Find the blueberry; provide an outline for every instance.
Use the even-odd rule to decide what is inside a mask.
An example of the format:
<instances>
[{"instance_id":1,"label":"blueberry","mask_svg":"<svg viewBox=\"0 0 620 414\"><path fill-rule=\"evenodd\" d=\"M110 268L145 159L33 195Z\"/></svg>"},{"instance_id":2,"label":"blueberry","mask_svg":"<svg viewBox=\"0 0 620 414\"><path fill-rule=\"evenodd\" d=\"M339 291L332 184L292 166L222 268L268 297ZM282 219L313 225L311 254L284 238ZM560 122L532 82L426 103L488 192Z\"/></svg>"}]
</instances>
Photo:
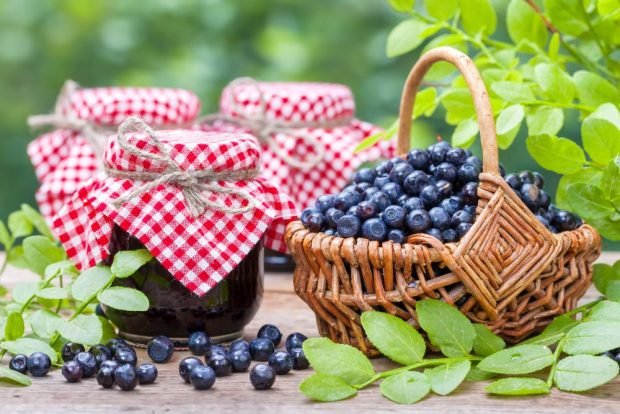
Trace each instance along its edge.
<instances>
[{"instance_id":1,"label":"blueberry","mask_svg":"<svg viewBox=\"0 0 620 414\"><path fill-rule=\"evenodd\" d=\"M91 347L89 351L94 356L98 367L104 362L112 359L112 353L111 349L106 346L102 344L98 344Z\"/></svg>"},{"instance_id":2,"label":"blueberry","mask_svg":"<svg viewBox=\"0 0 620 414\"><path fill-rule=\"evenodd\" d=\"M50 357L46 354L41 352L36 352L27 357L27 369L30 374L34 377L42 377L46 376L49 371L51 367L51 361Z\"/></svg>"},{"instance_id":3,"label":"blueberry","mask_svg":"<svg viewBox=\"0 0 620 414\"><path fill-rule=\"evenodd\" d=\"M385 185L391 182L391 181L388 175L379 175L374 181L373 186L380 189L381 188Z\"/></svg>"},{"instance_id":4,"label":"blueberry","mask_svg":"<svg viewBox=\"0 0 620 414\"><path fill-rule=\"evenodd\" d=\"M159 363L163 363L168 362L171 358L174 352L174 344L168 337L164 336L156 336L149 341L147 345L147 352L150 358L155 362Z\"/></svg>"},{"instance_id":5,"label":"blueberry","mask_svg":"<svg viewBox=\"0 0 620 414\"><path fill-rule=\"evenodd\" d=\"M361 197L359 193L355 192L341 192L335 197L334 207L342 211L345 211L357 204L361 201Z\"/></svg>"},{"instance_id":6,"label":"blueberry","mask_svg":"<svg viewBox=\"0 0 620 414\"><path fill-rule=\"evenodd\" d=\"M293 359L293 369L298 370L303 370L308 368L310 364L305 355L302 347L298 347L296 348L292 348L289 352Z\"/></svg>"},{"instance_id":7,"label":"blueberry","mask_svg":"<svg viewBox=\"0 0 620 414\"><path fill-rule=\"evenodd\" d=\"M465 162L466 157L467 158L466 154L464 150L460 148L453 148L449 150L448 150L445 157L446 161L453 164L458 166L459 165Z\"/></svg>"},{"instance_id":8,"label":"blueberry","mask_svg":"<svg viewBox=\"0 0 620 414\"><path fill-rule=\"evenodd\" d=\"M533 172L534 182L535 185L540 189L542 189L544 186L544 177L538 172Z\"/></svg>"},{"instance_id":9,"label":"blueberry","mask_svg":"<svg viewBox=\"0 0 620 414\"><path fill-rule=\"evenodd\" d=\"M551 201L550 197L547 192L543 191L545 190L540 190L539 192L538 203L539 207L546 210L549 206Z\"/></svg>"},{"instance_id":10,"label":"blueberry","mask_svg":"<svg viewBox=\"0 0 620 414\"><path fill-rule=\"evenodd\" d=\"M524 184L534 184L535 182L535 178L531 171L523 171L519 173L519 177L521 180L523 185Z\"/></svg>"},{"instance_id":11,"label":"blueberry","mask_svg":"<svg viewBox=\"0 0 620 414\"><path fill-rule=\"evenodd\" d=\"M102 362L100 366L99 365L99 370L106 368L114 370L120 365L117 361L113 360L109 360Z\"/></svg>"},{"instance_id":12,"label":"blueberry","mask_svg":"<svg viewBox=\"0 0 620 414\"><path fill-rule=\"evenodd\" d=\"M385 184L381 189L382 192L387 195L391 202L393 203L397 203L399 198L403 195L403 190L400 184L392 182Z\"/></svg>"},{"instance_id":13,"label":"blueberry","mask_svg":"<svg viewBox=\"0 0 620 414\"><path fill-rule=\"evenodd\" d=\"M522 187L522 182L518 175L513 173L514 174L510 174L505 177L505 180L510 187L514 190L518 190Z\"/></svg>"},{"instance_id":14,"label":"blueberry","mask_svg":"<svg viewBox=\"0 0 620 414\"><path fill-rule=\"evenodd\" d=\"M125 346L125 347L129 346L127 342L124 340L120 338L114 338L109 340L106 344L106 345L112 352L112 356L114 356L116 352L116 349L121 346Z\"/></svg>"},{"instance_id":15,"label":"blueberry","mask_svg":"<svg viewBox=\"0 0 620 414\"><path fill-rule=\"evenodd\" d=\"M436 165L437 165L445 161L445 158L447 153L449 149L444 146L439 146L436 144L429 147L429 151L431 162Z\"/></svg>"},{"instance_id":16,"label":"blueberry","mask_svg":"<svg viewBox=\"0 0 620 414\"><path fill-rule=\"evenodd\" d=\"M359 219L355 215L347 214L338 220L337 225L337 230L340 235L345 238L350 237L354 237L358 235L361 228L361 224Z\"/></svg>"},{"instance_id":17,"label":"blueberry","mask_svg":"<svg viewBox=\"0 0 620 414\"><path fill-rule=\"evenodd\" d=\"M389 161L384 161L375 167L375 172L379 175L388 175L392 168L392 163Z\"/></svg>"},{"instance_id":18,"label":"blueberry","mask_svg":"<svg viewBox=\"0 0 620 414\"><path fill-rule=\"evenodd\" d=\"M230 354L231 354L237 351L245 351L249 352L249 343L242 339L237 339L230 344L229 349Z\"/></svg>"},{"instance_id":19,"label":"blueberry","mask_svg":"<svg viewBox=\"0 0 620 414\"><path fill-rule=\"evenodd\" d=\"M106 367L101 367L97 373L96 378L98 384L104 388L113 388L115 381L114 374L116 369L118 365L114 367L104 366Z\"/></svg>"},{"instance_id":20,"label":"blueberry","mask_svg":"<svg viewBox=\"0 0 620 414\"><path fill-rule=\"evenodd\" d=\"M221 354L227 356L228 356L230 352L227 348L219 344L215 345L212 345L210 353L207 354L207 359L211 357L211 355L217 354Z\"/></svg>"},{"instance_id":21,"label":"blueberry","mask_svg":"<svg viewBox=\"0 0 620 414\"><path fill-rule=\"evenodd\" d=\"M363 196L363 193L369 188L373 186L371 183L363 182L355 185L355 190Z\"/></svg>"},{"instance_id":22,"label":"blueberry","mask_svg":"<svg viewBox=\"0 0 620 414\"><path fill-rule=\"evenodd\" d=\"M370 201L362 201L357 205L356 210L356 216L361 220L365 220L369 218L374 217L377 213L377 209L375 204Z\"/></svg>"},{"instance_id":23,"label":"blueberry","mask_svg":"<svg viewBox=\"0 0 620 414\"><path fill-rule=\"evenodd\" d=\"M315 208L307 208L303 210L300 216L300 219L303 225L307 226L307 220L310 214L317 213L321 213L321 211Z\"/></svg>"},{"instance_id":24,"label":"blueberry","mask_svg":"<svg viewBox=\"0 0 620 414\"><path fill-rule=\"evenodd\" d=\"M332 209L327 210L325 214L326 221L328 226L332 228L336 228L337 224L337 222L343 215L344 217L344 212L335 208L330 208Z\"/></svg>"},{"instance_id":25,"label":"blueberry","mask_svg":"<svg viewBox=\"0 0 620 414\"><path fill-rule=\"evenodd\" d=\"M411 197L407 199L403 205L407 212L409 212L416 209L423 209L424 207L423 203L422 202L419 197Z\"/></svg>"},{"instance_id":26,"label":"blueberry","mask_svg":"<svg viewBox=\"0 0 620 414\"><path fill-rule=\"evenodd\" d=\"M473 217L476 213L476 205L465 205L463 208L463 210L469 213Z\"/></svg>"},{"instance_id":27,"label":"blueberry","mask_svg":"<svg viewBox=\"0 0 620 414\"><path fill-rule=\"evenodd\" d=\"M389 175L390 180L398 184L402 183L406 176L408 176L414 169L410 164L403 162L393 167Z\"/></svg>"},{"instance_id":28,"label":"blueberry","mask_svg":"<svg viewBox=\"0 0 620 414\"><path fill-rule=\"evenodd\" d=\"M452 227L456 228L459 224L466 223L471 223L473 222L473 218L471 214L470 214L464 210L459 210L452 215L451 219L451 223Z\"/></svg>"},{"instance_id":29,"label":"blueberry","mask_svg":"<svg viewBox=\"0 0 620 414\"><path fill-rule=\"evenodd\" d=\"M453 191L453 184L445 180L438 180L434 184L438 192L440 199L446 198L451 196Z\"/></svg>"},{"instance_id":30,"label":"blueberry","mask_svg":"<svg viewBox=\"0 0 620 414\"><path fill-rule=\"evenodd\" d=\"M273 343L274 347L279 346L282 338L282 334L278 327L272 324L265 324L259 329L257 334L257 338L264 338L268 339Z\"/></svg>"},{"instance_id":31,"label":"blueberry","mask_svg":"<svg viewBox=\"0 0 620 414\"><path fill-rule=\"evenodd\" d=\"M276 378L276 372L271 366L264 364L258 364L253 367L250 373L250 381L253 386L256 390L267 390L271 388L275 382Z\"/></svg>"},{"instance_id":32,"label":"blueberry","mask_svg":"<svg viewBox=\"0 0 620 414\"><path fill-rule=\"evenodd\" d=\"M475 182L479 181L479 177L480 171L475 165L466 162L459 167L457 173L457 178L458 182L462 184L470 182Z\"/></svg>"},{"instance_id":33,"label":"blueberry","mask_svg":"<svg viewBox=\"0 0 620 414\"><path fill-rule=\"evenodd\" d=\"M140 385L146 385L153 384L156 380L158 376L158 370L156 366L150 363L142 363L137 369L138 380Z\"/></svg>"},{"instance_id":34,"label":"blueberry","mask_svg":"<svg viewBox=\"0 0 620 414\"><path fill-rule=\"evenodd\" d=\"M465 162L474 165L478 170L482 170L482 163L480 159L476 156L470 156L466 158Z\"/></svg>"},{"instance_id":35,"label":"blueberry","mask_svg":"<svg viewBox=\"0 0 620 414\"><path fill-rule=\"evenodd\" d=\"M14 371L16 371L22 374L26 374L28 370L27 365L28 357L25 355L21 354L17 354L12 357L9 362L9 368Z\"/></svg>"},{"instance_id":36,"label":"blueberry","mask_svg":"<svg viewBox=\"0 0 620 414\"><path fill-rule=\"evenodd\" d=\"M476 182L468 182L462 187L461 192L461 196L463 200L466 204L476 204L478 199L477 195L478 183Z\"/></svg>"},{"instance_id":37,"label":"blueberry","mask_svg":"<svg viewBox=\"0 0 620 414\"><path fill-rule=\"evenodd\" d=\"M62 347L61 354L62 360L65 362L72 361L78 353L86 351L85 350L84 346L78 343L68 342Z\"/></svg>"},{"instance_id":38,"label":"blueberry","mask_svg":"<svg viewBox=\"0 0 620 414\"><path fill-rule=\"evenodd\" d=\"M457 174L457 170L455 166L448 162L444 162L439 164L435 170L433 175L439 180L443 180L447 181L451 183L455 182Z\"/></svg>"},{"instance_id":39,"label":"blueberry","mask_svg":"<svg viewBox=\"0 0 620 414\"><path fill-rule=\"evenodd\" d=\"M433 207L428 213L431 219L432 226L440 230L446 230L450 225L450 216L443 208L439 207Z\"/></svg>"},{"instance_id":40,"label":"blueberry","mask_svg":"<svg viewBox=\"0 0 620 414\"><path fill-rule=\"evenodd\" d=\"M377 208L377 211L380 212L384 210L391 204L391 200L390 199L386 194L381 191L374 193L371 197L367 200L375 204Z\"/></svg>"},{"instance_id":41,"label":"blueberry","mask_svg":"<svg viewBox=\"0 0 620 414\"><path fill-rule=\"evenodd\" d=\"M114 358L119 364L119 365L124 364L129 364L135 367L137 364L137 357L136 353L134 349L128 346L126 346L117 348Z\"/></svg>"},{"instance_id":42,"label":"blueberry","mask_svg":"<svg viewBox=\"0 0 620 414\"><path fill-rule=\"evenodd\" d=\"M405 208L396 205L392 205L387 208L383 211L383 215L382 218L386 225L391 228L403 228L406 214Z\"/></svg>"},{"instance_id":43,"label":"blueberry","mask_svg":"<svg viewBox=\"0 0 620 414\"><path fill-rule=\"evenodd\" d=\"M367 188L362 194L363 199L365 200L369 200L372 195L380 191L380 189L374 186Z\"/></svg>"},{"instance_id":44,"label":"blueberry","mask_svg":"<svg viewBox=\"0 0 620 414\"><path fill-rule=\"evenodd\" d=\"M91 378L96 374L98 366L97 362L94 355L88 352L80 352L75 356L74 361L80 365L82 370L83 378Z\"/></svg>"},{"instance_id":45,"label":"blueberry","mask_svg":"<svg viewBox=\"0 0 620 414\"><path fill-rule=\"evenodd\" d=\"M449 228L442 232L442 237L444 242L448 243L450 242L454 242L458 240L458 233L455 229Z\"/></svg>"},{"instance_id":46,"label":"blueberry","mask_svg":"<svg viewBox=\"0 0 620 414\"><path fill-rule=\"evenodd\" d=\"M388 232L387 239L388 240L390 240L396 243L402 244L406 242L406 236L404 232L402 230L398 229L392 229Z\"/></svg>"},{"instance_id":47,"label":"blueberry","mask_svg":"<svg viewBox=\"0 0 620 414\"><path fill-rule=\"evenodd\" d=\"M211 342L209 337L205 332L201 331L198 331L191 333L188 339L188 347L190 351L193 355L199 356L203 356L210 352L211 348Z\"/></svg>"},{"instance_id":48,"label":"blueberry","mask_svg":"<svg viewBox=\"0 0 620 414\"><path fill-rule=\"evenodd\" d=\"M578 223L575 215L569 212L565 211L558 211L554 216L553 220L553 224L557 227L559 231L563 232L564 231L568 231L576 229L578 227Z\"/></svg>"},{"instance_id":49,"label":"blueberry","mask_svg":"<svg viewBox=\"0 0 620 414\"><path fill-rule=\"evenodd\" d=\"M190 374L196 367L204 365L202 361L195 357L186 357L180 361L179 366L179 373L181 377L185 382L190 383Z\"/></svg>"},{"instance_id":50,"label":"blueberry","mask_svg":"<svg viewBox=\"0 0 620 414\"><path fill-rule=\"evenodd\" d=\"M275 371L279 375L283 375L288 373L292 370L293 366L293 359L291 355L287 352L283 351L278 351L273 354L269 357L268 363Z\"/></svg>"},{"instance_id":51,"label":"blueberry","mask_svg":"<svg viewBox=\"0 0 620 414\"><path fill-rule=\"evenodd\" d=\"M392 165L392 169L399 164L401 164L407 162L403 159L397 156L390 159L390 161Z\"/></svg>"},{"instance_id":52,"label":"blueberry","mask_svg":"<svg viewBox=\"0 0 620 414\"><path fill-rule=\"evenodd\" d=\"M354 205L346 211L345 215L352 215L356 216L357 205Z\"/></svg>"},{"instance_id":53,"label":"blueberry","mask_svg":"<svg viewBox=\"0 0 620 414\"><path fill-rule=\"evenodd\" d=\"M522 200L525 204L531 211L536 212L539 208L539 189L536 185L527 183L522 185L520 192L520 196Z\"/></svg>"},{"instance_id":54,"label":"blueberry","mask_svg":"<svg viewBox=\"0 0 620 414\"><path fill-rule=\"evenodd\" d=\"M443 236L442 231L436 228L429 228L425 233L439 240L439 241L443 241Z\"/></svg>"},{"instance_id":55,"label":"blueberry","mask_svg":"<svg viewBox=\"0 0 620 414\"><path fill-rule=\"evenodd\" d=\"M456 228L456 230L459 236L459 238L463 238L472 226L472 224L468 223L460 223Z\"/></svg>"},{"instance_id":56,"label":"blueberry","mask_svg":"<svg viewBox=\"0 0 620 414\"><path fill-rule=\"evenodd\" d=\"M306 223L306 227L312 232L316 233L321 231L325 227L326 223L325 216L321 213L312 213L307 216Z\"/></svg>"},{"instance_id":57,"label":"blueberry","mask_svg":"<svg viewBox=\"0 0 620 414\"><path fill-rule=\"evenodd\" d=\"M546 227L549 228L550 224L549 220L545 217L539 214L538 213L535 217L539 220L538 221Z\"/></svg>"},{"instance_id":58,"label":"blueberry","mask_svg":"<svg viewBox=\"0 0 620 414\"><path fill-rule=\"evenodd\" d=\"M414 169L419 170L427 170L430 160L429 154L426 150L418 149L412 149L407 155L407 161Z\"/></svg>"},{"instance_id":59,"label":"blueberry","mask_svg":"<svg viewBox=\"0 0 620 414\"><path fill-rule=\"evenodd\" d=\"M439 207L443 208L447 213L451 215L463 207L463 202L461 196L450 196L449 198L445 198L439 203Z\"/></svg>"},{"instance_id":60,"label":"blueberry","mask_svg":"<svg viewBox=\"0 0 620 414\"><path fill-rule=\"evenodd\" d=\"M304 341L308 339L306 336L298 332L296 332L289 335L286 340L285 345L286 350L290 353L292 349L297 348L301 348Z\"/></svg>"},{"instance_id":61,"label":"blueberry","mask_svg":"<svg viewBox=\"0 0 620 414\"><path fill-rule=\"evenodd\" d=\"M367 183L373 183L376 177L376 173L373 169L367 168L362 168L355 172L352 180L356 183L366 182Z\"/></svg>"},{"instance_id":62,"label":"blueberry","mask_svg":"<svg viewBox=\"0 0 620 414\"><path fill-rule=\"evenodd\" d=\"M356 186L356 184L349 184L349 185L345 187L341 190L341 194L342 193L348 192L357 193Z\"/></svg>"},{"instance_id":63,"label":"blueberry","mask_svg":"<svg viewBox=\"0 0 620 414\"><path fill-rule=\"evenodd\" d=\"M207 390L211 388L214 384L216 380L216 375L214 371L211 367L202 365L194 368L189 375L187 382L190 382L196 390Z\"/></svg>"},{"instance_id":64,"label":"blueberry","mask_svg":"<svg viewBox=\"0 0 620 414\"><path fill-rule=\"evenodd\" d=\"M114 372L114 382L121 390L126 391L130 391L136 388L139 381L137 372L135 367L129 364L123 364L118 366Z\"/></svg>"},{"instance_id":65,"label":"blueberry","mask_svg":"<svg viewBox=\"0 0 620 414\"><path fill-rule=\"evenodd\" d=\"M421 200L425 207L425 208L429 209L434 206L439 202L440 198L439 192L434 185L426 185L421 191L419 196Z\"/></svg>"},{"instance_id":66,"label":"blueberry","mask_svg":"<svg viewBox=\"0 0 620 414\"><path fill-rule=\"evenodd\" d=\"M328 236L335 236L337 233L335 229L330 228L325 230L324 229L323 233Z\"/></svg>"},{"instance_id":67,"label":"blueberry","mask_svg":"<svg viewBox=\"0 0 620 414\"><path fill-rule=\"evenodd\" d=\"M383 241L387 235L387 227L382 219L377 218L373 218L365 221L362 225L362 236L370 240L377 241Z\"/></svg>"},{"instance_id":68,"label":"blueberry","mask_svg":"<svg viewBox=\"0 0 620 414\"><path fill-rule=\"evenodd\" d=\"M315 208L319 210L319 211L323 213L329 209L334 207L334 203L335 199L333 195L323 195L319 197L318 198L315 204Z\"/></svg>"},{"instance_id":69,"label":"blueberry","mask_svg":"<svg viewBox=\"0 0 620 414\"><path fill-rule=\"evenodd\" d=\"M413 233L421 233L425 231L431 227L431 219L427 211L421 209L417 209L411 211L406 218L406 224L408 229Z\"/></svg>"},{"instance_id":70,"label":"blueberry","mask_svg":"<svg viewBox=\"0 0 620 414\"><path fill-rule=\"evenodd\" d=\"M231 361L228 355L217 353L212 354L207 363L208 366L212 368L218 378L219 377L226 376L231 374L232 366Z\"/></svg>"},{"instance_id":71,"label":"blueberry","mask_svg":"<svg viewBox=\"0 0 620 414\"><path fill-rule=\"evenodd\" d=\"M248 351L242 350L238 350L230 353L230 357L231 367L234 372L244 372L248 370L251 364L252 359L251 355Z\"/></svg>"},{"instance_id":72,"label":"blueberry","mask_svg":"<svg viewBox=\"0 0 620 414\"><path fill-rule=\"evenodd\" d=\"M406 177L403 182L403 187L406 193L412 196L418 196L420 192L423 188L429 184L429 178L427 174L422 171L414 171Z\"/></svg>"},{"instance_id":73,"label":"blueberry","mask_svg":"<svg viewBox=\"0 0 620 414\"><path fill-rule=\"evenodd\" d=\"M269 357L274 351L274 345L269 339L265 338L257 338L250 342L250 353L253 360L260 361L267 361Z\"/></svg>"}]
</instances>

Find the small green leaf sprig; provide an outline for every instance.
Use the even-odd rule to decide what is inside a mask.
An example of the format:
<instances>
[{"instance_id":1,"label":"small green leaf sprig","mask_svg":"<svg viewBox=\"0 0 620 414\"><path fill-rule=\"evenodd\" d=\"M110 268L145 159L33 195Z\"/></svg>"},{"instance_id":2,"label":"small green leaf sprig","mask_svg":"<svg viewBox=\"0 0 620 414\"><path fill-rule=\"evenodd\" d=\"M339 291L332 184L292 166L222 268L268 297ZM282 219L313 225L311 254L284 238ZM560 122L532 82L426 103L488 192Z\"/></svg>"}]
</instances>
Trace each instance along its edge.
<instances>
[{"instance_id":1,"label":"small green leaf sprig","mask_svg":"<svg viewBox=\"0 0 620 414\"><path fill-rule=\"evenodd\" d=\"M433 346L440 350L444 357L425 357L428 350L423 336L408 323L390 314L374 311L364 312L361 317L361 323L369 339L382 354L402 366L388 371L376 372L369 359L358 350L348 345L336 344L326 338L311 338L304 342L304 351L316 373L300 383L300 391L315 401L337 401L353 397L361 390L380 380L379 390L384 397L401 404L412 404L432 393L445 396L456 390L464 380L477 381L499 377L484 388L488 393L507 396L548 394L553 386L563 391L580 392L592 389L610 381L619 374L618 364L610 358L601 354L620 346L620 303L607 300L594 301L557 318L539 335L514 347L506 348L503 340L494 334L484 325L472 323L454 307L438 300L426 299L416 303L419 324Z\"/></svg>"}]
</instances>

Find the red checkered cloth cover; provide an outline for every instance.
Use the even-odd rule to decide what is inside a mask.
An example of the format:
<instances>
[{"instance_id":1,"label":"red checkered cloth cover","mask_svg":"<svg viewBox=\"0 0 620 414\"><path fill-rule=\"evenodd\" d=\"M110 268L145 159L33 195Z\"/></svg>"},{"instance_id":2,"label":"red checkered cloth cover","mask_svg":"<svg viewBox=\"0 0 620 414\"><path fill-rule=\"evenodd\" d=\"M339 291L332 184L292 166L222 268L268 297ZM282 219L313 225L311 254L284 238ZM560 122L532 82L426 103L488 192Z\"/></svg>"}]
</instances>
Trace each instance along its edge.
<instances>
[{"instance_id":1,"label":"red checkered cloth cover","mask_svg":"<svg viewBox=\"0 0 620 414\"><path fill-rule=\"evenodd\" d=\"M94 127L109 130L102 138L112 134L116 126L129 116L139 116L155 128L181 126L194 121L200 110L200 100L191 92L179 89L155 88L108 87L83 89L77 89L72 82L68 81L59 97L56 107L56 115L65 118L85 121ZM68 129L58 129L40 136L28 145L28 154L34 167L35 173L41 185L35 194L41 212L48 222L60 209L80 185L92 177L101 167L101 162L96 153L97 149L92 148L80 131ZM101 151L105 145L103 141L99 146Z\"/></svg>"},{"instance_id":2,"label":"red checkered cloth cover","mask_svg":"<svg viewBox=\"0 0 620 414\"><path fill-rule=\"evenodd\" d=\"M211 208L195 218L188 210L184 194L179 186L171 184L161 184L151 190L132 197L117 208L113 205L114 200L141 186L145 182L113 177L101 172L78 190L53 220L53 227L69 257L83 269L104 261L110 252L108 247L115 224L141 241L164 267L190 291L202 296L228 275L264 236L265 246L282 250L281 240L270 239L266 231L275 218L289 220L296 215L294 204L278 188L262 178L239 181L217 181L220 186L248 191L255 198L256 206L245 213L232 214ZM260 149L256 138L247 134L177 130L173 131L159 131L155 133L181 171L195 171L208 170L218 173L223 172L252 170L259 167ZM108 140L104 158L105 167L121 171L160 172L166 167L159 161L130 153L119 145L117 136ZM146 133L134 132L125 135L129 144L151 154L162 154ZM242 206L246 202L234 196L213 192L207 192L202 195L212 201L218 200L228 206Z\"/></svg>"},{"instance_id":3,"label":"red checkered cloth cover","mask_svg":"<svg viewBox=\"0 0 620 414\"><path fill-rule=\"evenodd\" d=\"M270 148L268 144L262 143L262 161L261 174L293 198L299 210L312 205L320 195L336 193L348 183L354 171L364 163L393 157L396 153L394 140L382 142L378 145L356 153L354 149L366 137L380 131L378 127L354 118L355 112L354 98L349 88L341 84L318 83L250 82L237 84L233 82L223 90L220 102L220 114L235 119L262 119L267 123L273 122L283 126L310 123L342 124L332 128L300 128L291 132L271 134L271 139L275 139L279 148L295 159L306 160L314 155L315 148L303 137L307 134L324 146L324 158L312 168L305 170L291 166ZM206 130L213 128L226 131L236 131L257 132L221 119L201 125ZM264 114L261 103L264 99Z\"/></svg>"}]
</instances>

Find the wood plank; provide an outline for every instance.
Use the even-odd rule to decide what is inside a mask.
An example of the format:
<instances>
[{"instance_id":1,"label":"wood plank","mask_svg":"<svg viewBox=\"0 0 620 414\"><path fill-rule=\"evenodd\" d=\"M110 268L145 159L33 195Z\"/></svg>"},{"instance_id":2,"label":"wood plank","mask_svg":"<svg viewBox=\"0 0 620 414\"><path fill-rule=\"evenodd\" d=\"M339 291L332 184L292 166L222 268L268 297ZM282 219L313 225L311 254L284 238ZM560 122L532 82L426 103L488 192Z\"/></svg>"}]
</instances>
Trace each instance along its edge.
<instances>
[{"instance_id":1,"label":"wood plank","mask_svg":"<svg viewBox=\"0 0 620 414\"><path fill-rule=\"evenodd\" d=\"M506 398L488 397L483 390L486 383L465 383L452 395L446 397L430 396L416 405L405 408L382 398L376 385L361 391L357 397L338 403L314 403L303 396L297 389L300 381L312 374L312 370L298 371L279 377L272 391L253 391L247 373L217 379L215 387L207 392L197 392L179 378L177 371L178 361L189 354L178 352L170 363L159 365L159 378L156 384L137 388L134 392L123 392L116 389L106 390L99 387L94 379L85 380L79 384L67 384L57 369L46 378L34 378L32 387L25 388L0 386L0 413L112 413L120 411L194 413L246 412L259 413L329 412L340 413L402 412L459 413L475 412L494 413L510 413L519 411L547 413L588 412L618 412L620 405L620 379L588 393L570 394L554 390L550 396ZM246 331L246 339L254 337L258 328L265 323L276 323L286 335L294 331L299 331L311 336L317 335L314 315L302 301L292 293L292 277L287 274L268 274L266 278L266 291L263 304L257 316ZM29 273L9 269L1 282L8 285L33 278ZM383 358L372 360L377 370L389 369L395 365ZM619 253L605 253L600 260L609 263L620 258ZM585 300L595 299L599 295L591 288ZM143 350L138 350L140 361L148 360Z\"/></svg>"}]
</instances>

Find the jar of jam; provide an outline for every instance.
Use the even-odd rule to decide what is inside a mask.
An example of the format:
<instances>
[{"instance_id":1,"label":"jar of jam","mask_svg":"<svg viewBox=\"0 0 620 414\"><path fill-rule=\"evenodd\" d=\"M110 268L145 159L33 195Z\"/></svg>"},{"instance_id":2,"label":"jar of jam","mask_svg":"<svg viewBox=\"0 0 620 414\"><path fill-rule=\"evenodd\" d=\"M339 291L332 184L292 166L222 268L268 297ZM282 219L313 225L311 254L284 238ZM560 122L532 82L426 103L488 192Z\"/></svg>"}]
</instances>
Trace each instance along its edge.
<instances>
[{"instance_id":1,"label":"jar of jam","mask_svg":"<svg viewBox=\"0 0 620 414\"><path fill-rule=\"evenodd\" d=\"M105 307L104 313L120 329L120 335L135 342L146 342L153 336L166 335L182 345L192 331L203 330L215 341L227 341L241 336L244 328L256 314L263 296L263 246L269 243L270 225L278 218L286 218L295 213L294 205L278 188L258 176L260 150L255 137L242 133L207 132L195 130L154 131L138 118L130 118L121 124L118 134L109 139L104 155L105 174L100 174L79 189L52 222L52 226L69 257L83 269L103 262L110 265L116 253L124 250L147 249L154 258L129 278L115 279L114 284L139 289L148 297L150 305L146 312L131 312Z\"/></svg>"}]
</instances>

